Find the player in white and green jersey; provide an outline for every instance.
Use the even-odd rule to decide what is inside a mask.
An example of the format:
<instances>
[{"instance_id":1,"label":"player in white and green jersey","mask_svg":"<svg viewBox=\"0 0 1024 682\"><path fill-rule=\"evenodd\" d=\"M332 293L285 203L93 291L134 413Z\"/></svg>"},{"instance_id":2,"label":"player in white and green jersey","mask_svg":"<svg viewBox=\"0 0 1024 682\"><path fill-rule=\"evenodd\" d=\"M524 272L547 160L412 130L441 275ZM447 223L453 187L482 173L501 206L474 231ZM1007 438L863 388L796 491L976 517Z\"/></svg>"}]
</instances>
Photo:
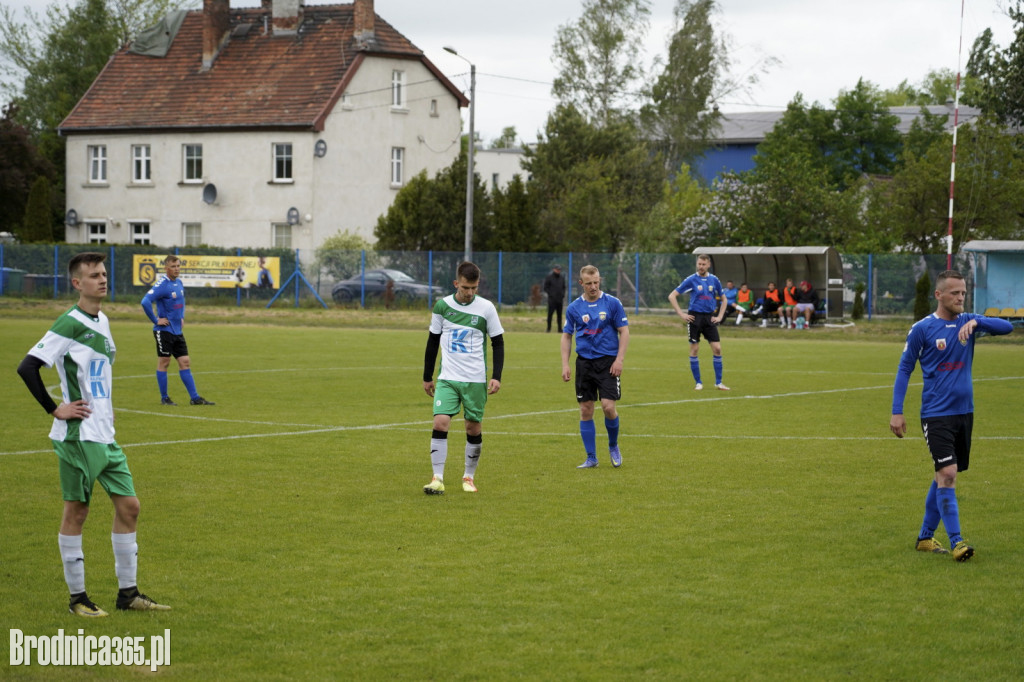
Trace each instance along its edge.
<instances>
[{"instance_id":1,"label":"player in white and green jersey","mask_svg":"<svg viewBox=\"0 0 1024 682\"><path fill-rule=\"evenodd\" d=\"M86 593L82 534L95 482L99 482L110 497L115 511L111 538L119 587L116 605L121 610L169 610L139 592L136 581L137 555L136 531L139 504L124 454L114 439L114 419L112 403L112 366L116 350L107 318L100 309L107 292L107 278L103 254L86 252L75 255L69 263L70 282L81 293L78 303L58 318L38 344L31 349L18 367L19 374L41 406L54 417L50 435L58 460L64 508L58 541L66 580L71 595L69 610L76 615L98 617L108 615L90 600ZM58 404L51 398L39 372L44 367L56 367L60 379L62 403Z\"/></svg>"},{"instance_id":2,"label":"player in white and green jersey","mask_svg":"<svg viewBox=\"0 0 1024 682\"><path fill-rule=\"evenodd\" d=\"M426 494L444 494L443 474L447 456L447 437L452 417L463 409L467 438L463 487L466 492L477 492L474 479L482 445L482 420L487 397L500 389L504 357L503 330L494 304L478 296L480 268L467 260L458 266L455 293L438 300L433 309L426 348L423 381L424 391L434 399L431 445L432 481L423 488ZM486 342L489 337L493 348L493 366L490 382L487 378ZM442 354L441 367L436 384L433 375L439 348Z\"/></svg>"}]
</instances>

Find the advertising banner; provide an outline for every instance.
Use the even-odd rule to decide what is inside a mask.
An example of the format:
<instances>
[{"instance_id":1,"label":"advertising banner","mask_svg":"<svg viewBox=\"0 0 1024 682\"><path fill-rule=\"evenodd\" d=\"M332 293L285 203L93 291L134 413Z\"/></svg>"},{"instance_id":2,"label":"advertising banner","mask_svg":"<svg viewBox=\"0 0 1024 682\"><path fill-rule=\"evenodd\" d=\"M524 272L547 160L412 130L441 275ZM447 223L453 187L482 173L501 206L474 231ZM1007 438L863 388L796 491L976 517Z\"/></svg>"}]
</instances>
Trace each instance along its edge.
<instances>
[{"instance_id":1,"label":"advertising banner","mask_svg":"<svg viewBox=\"0 0 1024 682\"><path fill-rule=\"evenodd\" d=\"M244 256L203 256L179 254L181 266L179 277L185 287L250 288L277 289L280 284L280 257ZM164 272L163 262L166 255L133 255L133 284L137 286L152 286Z\"/></svg>"}]
</instances>

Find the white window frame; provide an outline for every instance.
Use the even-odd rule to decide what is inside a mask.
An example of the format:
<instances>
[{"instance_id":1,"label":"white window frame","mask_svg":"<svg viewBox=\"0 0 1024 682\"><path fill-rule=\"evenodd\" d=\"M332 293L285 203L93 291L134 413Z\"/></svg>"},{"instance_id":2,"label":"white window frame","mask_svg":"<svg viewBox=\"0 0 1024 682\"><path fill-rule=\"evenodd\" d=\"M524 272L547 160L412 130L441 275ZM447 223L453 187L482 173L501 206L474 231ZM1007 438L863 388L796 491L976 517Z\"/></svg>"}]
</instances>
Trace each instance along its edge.
<instances>
[{"instance_id":1,"label":"white window frame","mask_svg":"<svg viewBox=\"0 0 1024 682\"><path fill-rule=\"evenodd\" d=\"M404 158L405 148L399 147L392 147L391 152L391 186L402 186L404 177Z\"/></svg>"},{"instance_id":2,"label":"white window frame","mask_svg":"<svg viewBox=\"0 0 1024 682\"><path fill-rule=\"evenodd\" d=\"M88 221L86 224L86 230L89 241L88 243L94 243L103 244L107 243L107 221Z\"/></svg>"},{"instance_id":3,"label":"white window frame","mask_svg":"<svg viewBox=\"0 0 1024 682\"><path fill-rule=\"evenodd\" d=\"M131 232L132 244L147 245L151 244L151 223L148 221L135 220L137 221L129 221L129 225Z\"/></svg>"},{"instance_id":4,"label":"white window frame","mask_svg":"<svg viewBox=\"0 0 1024 682\"><path fill-rule=\"evenodd\" d=\"M203 144L182 144L182 178L184 183L189 183L198 184L203 182Z\"/></svg>"},{"instance_id":5,"label":"white window frame","mask_svg":"<svg viewBox=\"0 0 1024 682\"><path fill-rule=\"evenodd\" d=\"M89 183L107 183L107 149L106 145L88 145L88 179Z\"/></svg>"},{"instance_id":6,"label":"white window frame","mask_svg":"<svg viewBox=\"0 0 1024 682\"><path fill-rule=\"evenodd\" d=\"M148 184L152 182L152 167L151 146L147 144L137 144L131 146L132 162L132 182L139 184Z\"/></svg>"},{"instance_id":7,"label":"white window frame","mask_svg":"<svg viewBox=\"0 0 1024 682\"><path fill-rule=\"evenodd\" d=\"M273 182L278 183L289 183L294 182L294 156L292 143L272 143L272 150ZM281 167L286 165L286 169Z\"/></svg>"},{"instance_id":8,"label":"white window frame","mask_svg":"<svg viewBox=\"0 0 1024 682\"><path fill-rule=\"evenodd\" d=\"M430 99L429 115L432 117L439 117L438 106L438 99Z\"/></svg>"},{"instance_id":9,"label":"white window frame","mask_svg":"<svg viewBox=\"0 0 1024 682\"><path fill-rule=\"evenodd\" d=\"M198 246L202 244L202 223L198 222L187 222L182 224L182 241L184 246Z\"/></svg>"},{"instance_id":10,"label":"white window frame","mask_svg":"<svg viewBox=\"0 0 1024 682\"><path fill-rule=\"evenodd\" d=\"M272 223L271 228L271 246L277 248L292 248L293 226L287 223Z\"/></svg>"},{"instance_id":11,"label":"white window frame","mask_svg":"<svg viewBox=\"0 0 1024 682\"><path fill-rule=\"evenodd\" d=\"M405 109L407 105L406 88L406 72L398 69L392 71L391 89L392 95L391 107L394 109Z\"/></svg>"}]
</instances>

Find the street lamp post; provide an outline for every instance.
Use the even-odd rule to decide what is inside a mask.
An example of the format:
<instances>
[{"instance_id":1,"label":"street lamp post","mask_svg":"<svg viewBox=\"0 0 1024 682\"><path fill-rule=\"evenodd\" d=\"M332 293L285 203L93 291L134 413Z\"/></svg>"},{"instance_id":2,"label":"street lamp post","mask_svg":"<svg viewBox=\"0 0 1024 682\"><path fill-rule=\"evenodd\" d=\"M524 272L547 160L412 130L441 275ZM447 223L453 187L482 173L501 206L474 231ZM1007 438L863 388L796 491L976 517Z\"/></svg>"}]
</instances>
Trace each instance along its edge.
<instances>
[{"instance_id":1,"label":"street lamp post","mask_svg":"<svg viewBox=\"0 0 1024 682\"><path fill-rule=\"evenodd\" d=\"M464 255L464 260L468 261L472 260L472 246L473 224L475 177L474 167L475 127L475 93L476 67L473 63L461 55L452 46L444 46L444 50L467 62L470 68L469 136L467 154L467 178Z\"/></svg>"}]
</instances>

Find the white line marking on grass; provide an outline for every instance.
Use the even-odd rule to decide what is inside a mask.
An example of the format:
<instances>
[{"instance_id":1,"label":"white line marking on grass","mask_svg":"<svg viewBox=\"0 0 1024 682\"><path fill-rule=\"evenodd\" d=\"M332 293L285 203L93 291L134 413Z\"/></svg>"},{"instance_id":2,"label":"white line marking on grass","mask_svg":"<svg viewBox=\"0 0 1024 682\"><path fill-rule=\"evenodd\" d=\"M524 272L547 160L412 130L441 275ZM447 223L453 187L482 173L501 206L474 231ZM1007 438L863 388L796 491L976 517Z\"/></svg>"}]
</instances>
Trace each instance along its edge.
<instances>
[{"instance_id":1,"label":"white line marking on grass","mask_svg":"<svg viewBox=\"0 0 1024 682\"><path fill-rule=\"evenodd\" d=\"M314 425L297 424L312 427L301 431L258 433L152 442L126 443L121 446L133 448L204 442L213 442L256 438L297 436L336 432L366 430L403 429L407 427L425 428L430 425L428 419L400 423L321 427ZM619 405L620 409L670 405L730 399L769 399L813 395L822 395L869 390L892 389L890 384L877 386L829 389L763 395L734 395ZM199 420L226 422L256 425L285 426L292 424L256 421L236 420L190 415L179 415L125 409L126 412ZM487 421L557 414L577 413L577 407L490 416ZM701 438L765 440L772 439L807 439L799 436L778 437L774 436L714 435L702 435ZM823 437L813 437L812 440L889 440L884 437ZM673 438L692 438L692 434L683 435L661 434L630 434L630 437ZM978 436L975 440L1024 440L1024 436ZM0 456L27 454L43 454L53 452L48 450L12 451L0 452ZM1022 380L1024 377L993 377L974 380L977 382ZM501 432L489 431L493 435L532 435L520 432ZM563 436L563 433L551 434L540 433L535 435Z\"/></svg>"}]
</instances>

